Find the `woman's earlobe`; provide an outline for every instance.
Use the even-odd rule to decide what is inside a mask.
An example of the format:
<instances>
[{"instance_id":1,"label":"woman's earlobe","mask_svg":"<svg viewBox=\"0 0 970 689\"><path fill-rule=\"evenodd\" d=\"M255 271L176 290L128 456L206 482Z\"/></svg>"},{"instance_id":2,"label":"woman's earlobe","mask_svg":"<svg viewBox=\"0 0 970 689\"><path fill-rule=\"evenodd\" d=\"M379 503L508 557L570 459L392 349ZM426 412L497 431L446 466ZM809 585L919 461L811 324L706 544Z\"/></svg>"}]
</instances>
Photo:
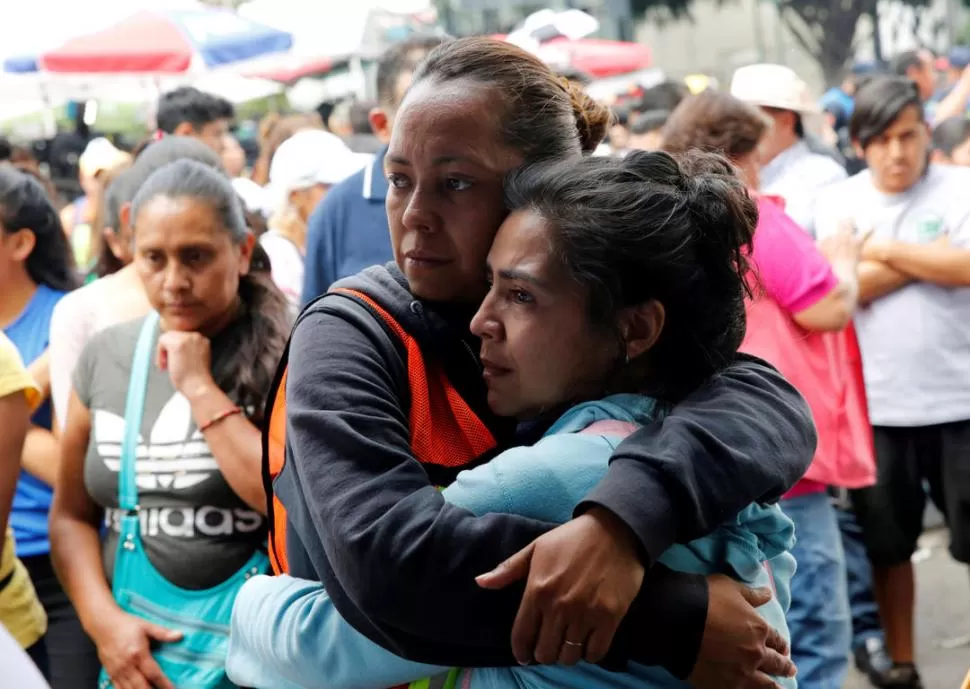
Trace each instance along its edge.
<instances>
[{"instance_id":1,"label":"woman's earlobe","mask_svg":"<svg viewBox=\"0 0 970 689\"><path fill-rule=\"evenodd\" d=\"M27 228L23 228L17 231L17 238L13 258L18 261L26 262L32 253L36 245L36 236L32 229Z\"/></svg>"},{"instance_id":2,"label":"woman's earlobe","mask_svg":"<svg viewBox=\"0 0 970 689\"><path fill-rule=\"evenodd\" d=\"M665 310L662 304L656 300L651 300L637 306L628 308L624 315L625 349L625 357L629 360L634 360L654 347L659 339L665 323Z\"/></svg>"},{"instance_id":3,"label":"woman's earlobe","mask_svg":"<svg viewBox=\"0 0 970 689\"><path fill-rule=\"evenodd\" d=\"M120 241L117 235L111 227L105 227L102 231L102 241L108 248L113 256L118 260L122 260L121 250L119 245Z\"/></svg>"},{"instance_id":4,"label":"woman's earlobe","mask_svg":"<svg viewBox=\"0 0 970 689\"><path fill-rule=\"evenodd\" d=\"M240 262L239 273L240 277L246 276L252 272L252 266L257 244L257 239L253 233L249 232L240 246L240 254L239 258Z\"/></svg>"}]
</instances>

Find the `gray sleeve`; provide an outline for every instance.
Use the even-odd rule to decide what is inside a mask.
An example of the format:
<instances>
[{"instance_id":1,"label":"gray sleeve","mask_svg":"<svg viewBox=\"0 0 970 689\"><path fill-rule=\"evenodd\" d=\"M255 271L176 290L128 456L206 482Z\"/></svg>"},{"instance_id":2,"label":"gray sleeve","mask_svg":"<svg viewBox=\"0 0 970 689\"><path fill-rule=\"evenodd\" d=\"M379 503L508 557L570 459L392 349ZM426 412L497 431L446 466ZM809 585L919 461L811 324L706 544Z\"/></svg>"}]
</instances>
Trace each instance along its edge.
<instances>
[{"instance_id":1,"label":"gray sleeve","mask_svg":"<svg viewBox=\"0 0 970 689\"><path fill-rule=\"evenodd\" d=\"M93 379L97 361L98 350L101 338L96 336L87 342L78 359L73 375L72 386L84 406L90 408L91 404L91 383Z\"/></svg>"}]
</instances>

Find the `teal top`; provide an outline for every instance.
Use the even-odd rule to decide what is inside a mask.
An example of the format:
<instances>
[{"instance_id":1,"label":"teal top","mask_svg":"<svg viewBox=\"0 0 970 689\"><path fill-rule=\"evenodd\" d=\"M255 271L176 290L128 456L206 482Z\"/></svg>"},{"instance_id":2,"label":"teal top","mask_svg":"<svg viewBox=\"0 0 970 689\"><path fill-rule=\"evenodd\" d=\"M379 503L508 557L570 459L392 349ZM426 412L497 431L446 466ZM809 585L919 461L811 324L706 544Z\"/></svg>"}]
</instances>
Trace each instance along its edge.
<instances>
[{"instance_id":1,"label":"teal top","mask_svg":"<svg viewBox=\"0 0 970 689\"><path fill-rule=\"evenodd\" d=\"M396 656L366 638L342 619L320 583L286 577L260 577L250 579L239 593L233 613L227 670L234 683L256 689L380 689L448 672L449 668L411 662ZM610 457L623 436L613 430L582 432L594 423L614 420L643 426L664 413L654 399L636 395L615 395L599 401L581 404L567 411L534 446L510 449L486 464L460 474L456 482L442 491L446 500L479 515L497 512L513 513L548 522L564 523L572 517L573 509L605 475ZM674 546L661 555L660 562L674 570L704 574L723 573L754 587L771 587L777 595L758 612L788 640L785 615L790 603L790 584L795 562L789 552L794 543L794 526L778 507L752 504L709 535L686 544ZM573 667L541 666L463 669L459 685L464 689L579 689L688 687L663 669L632 664L625 673L611 673L595 665L581 663ZM775 678L784 689L796 688L794 679ZM456 625L473 623L456 614Z\"/></svg>"}]
</instances>

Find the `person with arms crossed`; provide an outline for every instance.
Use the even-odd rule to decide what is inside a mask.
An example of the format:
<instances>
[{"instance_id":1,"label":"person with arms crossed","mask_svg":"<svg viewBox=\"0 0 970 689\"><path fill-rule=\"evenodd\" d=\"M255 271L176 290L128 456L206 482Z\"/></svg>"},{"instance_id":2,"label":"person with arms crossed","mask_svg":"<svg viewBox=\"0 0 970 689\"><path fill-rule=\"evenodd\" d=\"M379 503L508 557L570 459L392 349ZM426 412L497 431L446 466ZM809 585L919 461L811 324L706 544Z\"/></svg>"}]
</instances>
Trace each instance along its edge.
<instances>
[{"instance_id":1,"label":"person with arms crossed","mask_svg":"<svg viewBox=\"0 0 970 689\"><path fill-rule=\"evenodd\" d=\"M951 537L950 552L957 561L970 564L970 476L966 461L970 446L970 269L970 171L961 168L928 164L930 133L924 117L921 95L914 83L905 78L887 77L872 81L860 90L850 125L853 142L864 153L869 169L829 189L820 199L815 224L819 238L831 237L846 220L871 237L864 245L858 272L861 308L854 319L861 347L879 473L875 487L852 491L852 498L874 572L874 587L894 667L876 678L880 686L914 689L922 686L914 661L914 572L911 558L922 530L925 501L924 479L930 485L930 496L947 516Z\"/></svg>"}]
</instances>

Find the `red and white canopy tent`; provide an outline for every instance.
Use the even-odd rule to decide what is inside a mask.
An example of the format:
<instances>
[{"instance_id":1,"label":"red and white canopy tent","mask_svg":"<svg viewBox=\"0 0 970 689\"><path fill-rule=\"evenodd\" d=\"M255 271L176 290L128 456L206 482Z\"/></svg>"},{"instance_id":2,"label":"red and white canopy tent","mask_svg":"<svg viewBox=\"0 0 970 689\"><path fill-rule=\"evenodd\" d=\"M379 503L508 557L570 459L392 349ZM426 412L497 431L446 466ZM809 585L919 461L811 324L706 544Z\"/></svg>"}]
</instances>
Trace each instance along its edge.
<instances>
[{"instance_id":1,"label":"red and white canopy tent","mask_svg":"<svg viewBox=\"0 0 970 689\"><path fill-rule=\"evenodd\" d=\"M198 5L175 10L144 9L133 13L99 30L71 38L61 45L40 55L38 61L40 68L47 73L121 74L172 74L199 73L262 56L289 50L293 42L292 34L242 18L232 11Z\"/></svg>"}]
</instances>

